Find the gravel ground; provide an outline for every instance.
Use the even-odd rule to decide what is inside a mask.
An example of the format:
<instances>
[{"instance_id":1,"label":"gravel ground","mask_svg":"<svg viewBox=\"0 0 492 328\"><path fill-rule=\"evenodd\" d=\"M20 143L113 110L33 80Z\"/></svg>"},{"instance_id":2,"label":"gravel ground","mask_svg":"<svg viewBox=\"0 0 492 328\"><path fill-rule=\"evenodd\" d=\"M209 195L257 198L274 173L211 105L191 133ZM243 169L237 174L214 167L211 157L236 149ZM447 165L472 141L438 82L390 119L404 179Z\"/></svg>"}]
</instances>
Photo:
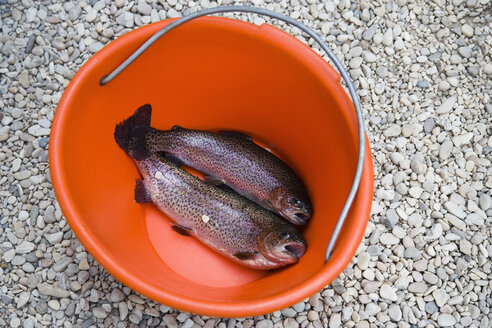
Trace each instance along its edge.
<instances>
[{"instance_id":1,"label":"gravel ground","mask_svg":"<svg viewBox=\"0 0 492 328\"><path fill-rule=\"evenodd\" d=\"M255 0L248 3L274 10L300 20L321 33L348 67L359 91L374 155L375 173L375 194L372 213L363 242L352 262L334 283L311 298L292 307L263 316L243 319L215 319L179 312L146 299L123 286L94 261L72 234L56 202L49 176L47 146L51 122L58 101L73 75L88 58L111 40L141 25L219 4L231 4L233 0L165 1L86 0L61 3L55 0L29 1L0 0L0 148L0 327L25 327L147 327L254 327L258 328L289 327L488 327L492 326L491 233L492 141L491 132L492 102L492 6L490 0L361 0L357 1L343 0ZM257 25L265 21L255 16L243 16ZM286 29L300 38L299 31Z\"/></svg>"}]
</instances>

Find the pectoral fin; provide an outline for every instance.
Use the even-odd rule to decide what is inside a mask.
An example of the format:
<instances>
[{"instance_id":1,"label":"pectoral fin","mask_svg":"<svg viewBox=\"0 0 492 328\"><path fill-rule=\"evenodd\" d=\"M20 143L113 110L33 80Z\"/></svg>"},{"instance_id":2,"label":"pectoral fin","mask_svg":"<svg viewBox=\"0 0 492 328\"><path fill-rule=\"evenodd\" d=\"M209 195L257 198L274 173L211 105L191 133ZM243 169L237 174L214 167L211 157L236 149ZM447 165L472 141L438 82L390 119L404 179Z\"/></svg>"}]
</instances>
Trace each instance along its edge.
<instances>
[{"instance_id":1,"label":"pectoral fin","mask_svg":"<svg viewBox=\"0 0 492 328\"><path fill-rule=\"evenodd\" d=\"M250 260L256 258L256 253L252 252L237 252L239 253L235 253L234 256L235 257L240 260Z\"/></svg>"},{"instance_id":2,"label":"pectoral fin","mask_svg":"<svg viewBox=\"0 0 492 328\"><path fill-rule=\"evenodd\" d=\"M191 236L192 229L186 227L173 223L171 223L171 229L180 234L184 236Z\"/></svg>"},{"instance_id":3,"label":"pectoral fin","mask_svg":"<svg viewBox=\"0 0 492 328\"><path fill-rule=\"evenodd\" d=\"M165 153L163 154L165 158L177 166L181 166L186 165L183 161L176 156L172 154L168 153Z\"/></svg>"},{"instance_id":4,"label":"pectoral fin","mask_svg":"<svg viewBox=\"0 0 492 328\"><path fill-rule=\"evenodd\" d=\"M222 180L216 178L208 175L205 175L203 178L203 182L204 182L209 185L217 187L224 183L222 181Z\"/></svg>"},{"instance_id":5,"label":"pectoral fin","mask_svg":"<svg viewBox=\"0 0 492 328\"><path fill-rule=\"evenodd\" d=\"M202 181L209 185L216 187L224 191L229 192L234 192L234 190L224 183L222 180L215 178L211 176L205 175Z\"/></svg>"},{"instance_id":6,"label":"pectoral fin","mask_svg":"<svg viewBox=\"0 0 492 328\"><path fill-rule=\"evenodd\" d=\"M146 203L151 202L151 198L150 194L146 188L146 187L143 180L137 179L136 182L134 193L135 193L134 198L136 203Z\"/></svg>"}]
</instances>

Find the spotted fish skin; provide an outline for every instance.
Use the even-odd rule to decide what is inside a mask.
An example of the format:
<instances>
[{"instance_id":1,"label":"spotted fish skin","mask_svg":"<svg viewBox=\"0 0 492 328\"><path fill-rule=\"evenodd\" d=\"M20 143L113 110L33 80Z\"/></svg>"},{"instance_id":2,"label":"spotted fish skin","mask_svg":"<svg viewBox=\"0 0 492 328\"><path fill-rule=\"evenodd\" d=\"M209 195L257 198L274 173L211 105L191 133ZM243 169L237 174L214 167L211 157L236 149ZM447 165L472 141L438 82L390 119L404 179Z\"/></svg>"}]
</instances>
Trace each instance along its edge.
<instances>
[{"instance_id":1,"label":"spotted fish skin","mask_svg":"<svg viewBox=\"0 0 492 328\"><path fill-rule=\"evenodd\" d=\"M150 127L151 105L143 105L134 114L124 122L134 133L132 140L136 142L144 142L148 152L164 152L182 164L192 167L227 185L235 191L269 210L277 213L292 223L298 225L305 225L312 215L313 209L306 189L303 183L287 164L271 153L253 142L248 136L237 133L219 134L206 131L192 130L176 126L169 130L158 130Z\"/></svg>"},{"instance_id":2,"label":"spotted fish skin","mask_svg":"<svg viewBox=\"0 0 492 328\"><path fill-rule=\"evenodd\" d=\"M142 160L135 160L136 165L142 175L145 188L150 196L152 202L163 212L180 226L186 229L195 237L205 244L231 259L246 266L257 269L273 269L297 262L299 257L302 256L307 246L303 237L294 227L284 220L245 198L234 193L228 192L207 184L157 154L153 154ZM284 258L279 259L264 255L266 251L259 248L266 242L261 239L268 234L277 240L271 245L270 251L275 245ZM285 248L280 244L298 246L295 256L285 256Z\"/></svg>"}]
</instances>

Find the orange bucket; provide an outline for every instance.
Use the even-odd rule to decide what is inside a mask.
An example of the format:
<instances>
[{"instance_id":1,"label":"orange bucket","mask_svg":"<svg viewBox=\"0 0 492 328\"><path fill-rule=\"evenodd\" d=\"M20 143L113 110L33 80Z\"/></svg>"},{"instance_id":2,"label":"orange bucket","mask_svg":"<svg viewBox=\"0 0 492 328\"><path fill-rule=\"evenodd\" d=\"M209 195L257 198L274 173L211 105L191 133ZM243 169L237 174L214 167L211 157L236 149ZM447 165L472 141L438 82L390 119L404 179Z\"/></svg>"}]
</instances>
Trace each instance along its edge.
<instances>
[{"instance_id":1,"label":"orange bucket","mask_svg":"<svg viewBox=\"0 0 492 328\"><path fill-rule=\"evenodd\" d=\"M315 52L295 38L267 24L259 26L231 19L216 17L202 17L181 25L158 40L112 81L102 86L100 80L126 59L146 40L174 20L167 20L139 28L115 40L92 57L77 73L66 90L57 108L50 139L50 167L56 196L68 222L78 238L99 263L124 284L154 300L181 310L210 316L241 317L263 314L290 306L316 293L336 278L350 262L361 240L369 217L373 191L373 172L370 151L367 143L359 189L343 226L331 257L325 263L325 251L354 180L358 155L358 126L353 104L340 84L340 75ZM309 248L298 264L272 272L251 270L228 260L192 238L182 236L171 231L168 218L151 204L136 204L133 199L134 183L139 174L133 162L116 144L113 137L114 127L146 102L153 105L152 127L166 130L177 124L187 128L211 130L219 129L245 131L256 140L272 149L294 169L306 184L314 206L314 215L304 232Z\"/></svg>"}]
</instances>

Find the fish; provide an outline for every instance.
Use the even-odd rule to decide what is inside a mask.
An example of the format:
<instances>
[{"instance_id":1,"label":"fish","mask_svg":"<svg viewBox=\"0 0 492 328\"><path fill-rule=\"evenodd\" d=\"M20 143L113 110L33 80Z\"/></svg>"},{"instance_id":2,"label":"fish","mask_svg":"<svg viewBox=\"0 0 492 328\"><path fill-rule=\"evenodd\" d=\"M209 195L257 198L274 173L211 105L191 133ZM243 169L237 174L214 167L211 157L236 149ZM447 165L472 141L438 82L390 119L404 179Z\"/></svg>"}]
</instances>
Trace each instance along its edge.
<instances>
[{"instance_id":1,"label":"fish","mask_svg":"<svg viewBox=\"0 0 492 328\"><path fill-rule=\"evenodd\" d=\"M265 208L278 214L295 225L305 225L313 214L313 208L306 188L302 181L288 165L269 151L259 146L246 134L236 131L221 131L221 133L188 129L175 125L169 130L159 130L150 127L152 106L147 104L137 109L133 116L126 119L123 123L130 132L125 140L120 140L123 144L132 143L145 143L146 147L137 147L141 151L145 149L145 153L138 153L133 154L137 159L146 156L146 152L164 152L167 159L178 165L185 165L203 172L207 183L217 186L223 184L240 194Z\"/></svg>"},{"instance_id":2,"label":"fish","mask_svg":"<svg viewBox=\"0 0 492 328\"><path fill-rule=\"evenodd\" d=\"M144 143L125 142L131 130L124 122L116 126L114 136L117 143L132 158L142 177L136 181L134 197L135 202L143 204L151 202L155 205L173 221L171 228L184 236L193 236L204 244L233 261L254 269L263 270L275 269L297 263L307 250L307 242L295 226L273 213L240 195L206 183L181 168L169 160L161 153L149 152ZM137 114L136 120L143 120ZM135 147L144 147L144 149L135 149Z\"/></svg>"}]
</instances>

